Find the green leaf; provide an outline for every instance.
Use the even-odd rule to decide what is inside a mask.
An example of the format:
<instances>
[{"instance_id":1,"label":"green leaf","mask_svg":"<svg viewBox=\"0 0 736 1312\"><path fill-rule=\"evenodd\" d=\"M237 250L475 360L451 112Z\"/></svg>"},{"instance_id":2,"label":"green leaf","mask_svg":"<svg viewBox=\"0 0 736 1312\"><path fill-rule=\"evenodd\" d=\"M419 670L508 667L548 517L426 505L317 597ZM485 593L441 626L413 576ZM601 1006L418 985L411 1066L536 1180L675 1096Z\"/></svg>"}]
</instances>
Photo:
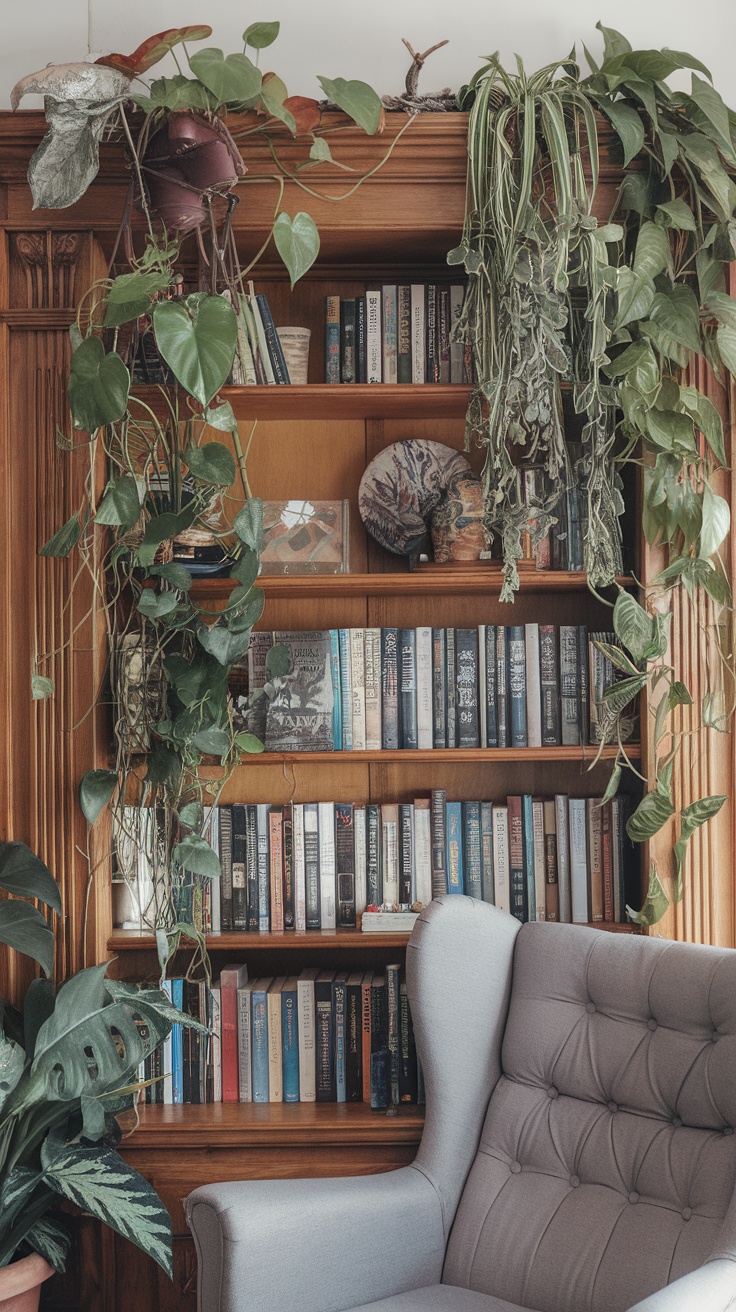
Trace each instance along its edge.
<instances>
[{"instance_id":1,"label":"green leaf","mask_svg":"<svg viewBox=\"0 0 736 1312\"><path fill-rule=\"evenodd\" d=\"M680 705L692 705L693 701L692 697L687 687L683 682L675 680L670 687L668 697L668 705L671 710Z\"/></svg>"},{"instance_id":2,"label":"green leaf","mask_svg":"<svg viewBox=\"0 0 736 1312\"><path fill-rule=\"evenodd\" d=\"M712 451L720 463L725 466L727 462L724 444L723 427L721 416L712 401L707 397L699 394L696 389L682 386L680 390L680 402L693 418L697 426L703 434Z\"/></svg>"},{"instance_id":3,"label":"green leaf","mask_svg":"<svg viewBox=\"0 0 736 1312\"><path fill-rule=\"evenodd\" d=\"M23 1048L11 1040L0 1029L0 1110L16 1086L23 1072L25 1061L25 1054Z\"/></svg>"},{"instance_id":4,"label":"green leaf","mask_svg":"<svg viewBox=\"0 0 736 1312\"><path fill-rule=\"evenodd\" d=\"M205 408L226 380L232 367L237 339L237 320L231 305L222 297L194 293L181 302L167 301L157 303L152 315L157 345L166 363L170 366L178 382Z\"/></svg>"},{"instance_id":5,"label":"green leaf","mask_svg":"<svg viewBox=\"0 0 736 1312\"><path fill-rule=\"evenodd\" d=\"M732 376L736 376L736 330L722 322L717 329L716 338L718 350L722 361L726 368Z\"/></svg>"},{"instance_id":6,"label":"green leaf","mask_svg":"<svg viewBox=\"0 0 736 1312\"><path fill-rule=\"evenodd\" d=\"M664 50L652 50L628 51L606 60L602 66L602 72L610 76L619 72L625 77L631 72L637 78L645 82L662 82L675 71L685 66L691 67L691 57L674 51ZM683 65L683 60L689 61Z\"/></svg>"},{"instance_id":7,"label":"green leaf","mask_svg":"<svg viewBox=\"0 0 736 1312\"><path fill-rule=\"evenodd\" d=\"M0 842L0 886L5 892L18 896L40 900L61 915L61 901L59 889L55 879L48 868L32 850L22 842Z\"/></svg>"},{"instance_id":8,"label":"green leaf","mask_svg":"<svg viewBox=\"0 0 736 1312\"><path fill-rule=\"evenodd\" d=\"M297 131L295 118L284 102L288 97L288 90L282 80L273 74L269 74L263 80L260 97L261 103L271 116L276 118L284 123L295 136Z\"/></svg>"},{"instance_id":9,"label":"green leaf","mask_svg":"<svg viewBox=\"0 0 736 1312\"><path fill-rule=\"evenodd\" d=\"M150 619L161 619L175 610L178 604L178 600L174 591L167 590L159 593L149 588L143 590L137 604L136 608L139 613Z\"/></svg>"},{"instance_id":10,"label":"green leaf","mask_svg":"<svg viewBox=\"0 0 736 1312\"><path fill-rule=\"evenodd\" d=\"M234 519L233 528L242 542L254 552L260 554L263 546L263 503L261 498L253 497L248 500L243 508Z\"/></svg>"},{"instance_id":11,"label":"green leaf","mask_svg":"<svg viewBox=\"0 0 736 1312\"><path fill-rule=\"evenodd\" d=\"M720 606L731 606L731 594L728 582L718 571L707 562L700 562L708 567L700 574L700 582L710 597Z\"/></svg>"},{"instance_id":12,"label":"green leaf","mask_svg":"<svg viewBox=\"0 0 736 1312\"><path fill-rule=\"evenodd\" d=\"M647 411L646 424L649 437L654 444L666 451L687 456L695 456L696 450L692 420L687 416L675 411L654 409Z\"/></svg>"},{"instance_id":13,"label":"green leaf","mask_svg":"<svg viewBox=\"0 0 736 1312\"><path fill-rule=\"evenodd\" d=\"M639 843L649 840L662 828L674 813L675 809L671 799L657 789L646 794L633 813L629 818L626 825L627 832L632 841Z\"/></svg>"},{"instance_id":14,"label":"green leaf","mask_svg":"<svg viewBox=\"0 0 736 1312\"><path fill-rule=\"evenodd\" d=\"M207 409L203 414L203 418L207 425L217 430L230 432L237 431L237 422L232 405L228 402L225 402L214 409Z\"/></svg>"},{"instance_id":15,"label":"green leaf","mask_svg":"<svg viewBox=\"0 0 736 1312\"><path fill-rule=\"evenodd\" d=\"M292 287L307 271L315 261L319 252L320 242L318 230L312 218L304 212L297 213L292 221L288 214L282 212L278 216L274 225L273 234L276 247L289 273Z\"/></svg>"},{"instance_id":16,"label":"green leaf","mask_svg":"<svg viewBox=\"0 0 736 1312\"><path fill-rule=\"evenodd\" d=\"M314 137L309 154L309 159L328 162L332 161L332 156L329 144L324 137ZM451 263L448 255L448 263Z\"/></svg>"},{"instance_id":17,"label":"green leaf","mask_svg":"<svg viewBox=\"0 0 736 1312\"><path fill-rule=\"evenodd\" d=\"M657 203L657 212L665 216L667 226L680 231L689 231L696 232L696 225L693 213L686 201L680 198L669 201Z\"/></svg>"},{"instance_id":18,"label":"green leaf","mask_svg":"<svg viewBox=\"0 0 736 1312\"><path fill-rule=\"evenodd\" d=\"M240 732L235 735L235 744L239 751L249 754L258 754L263 752L264 748L263 742L254 734L245 732Z\"/></svg>"},{"instance_id":19,"label":"green leaf","mask_svg":"<svg viewBox=\"0 0 736 1312\"><path fill-rule=\"evenodd\" d=\"M30 982L26 992L23 1004L23 1035L28 1059L32 1059L35 1052L37 1037L41 1027L53 1012L55 1003L54 992L51 982L47 979L37 978Z\"/></svg>"},{"instance_id":20,"label":"green leaf","mask_svg":"<svg viewBox=\"0 0 736 1312\"><path fill-rule=\"evenodd\" d=\"M606 656L613 666L627 675L637 676L641 673L628 656L622 649L607 642L596 639L594 641L594 646Z\"/></svg>"},{"instance_id":21,"label":"green leaf","mask_svg":"<svg viewBox=\"0 0 736 1312\"><path fill-rule=\"evenodd\" d=\"M196 801L187 804L182 807L179 812L179 817L182 824L197 831L202 825L204 816L202 804Z\"/></svg>"},{"instance_id":22,"label":"green leaf","mask_svg":"<svg viewBox=\"0 0 736 1312\"><path fill-rule=\"evenodd\" d=\"M716 89L693 73L692 82L691 98L706 120L705 124L700 123L714 136L718 147L729 161L733 162L734 154L730 131L729 110Z\"/></svg>"},{"instance_id":23,"label":"green leaf","mask_svg":"<svg viewBox=\"0 0 736 1312\"><path fill-rule=\"evenodd\" d=\"M210 628L203 624L199 628L197 632L198 640L204 650L214 657L223 667L230 667L243 657L248 648L250 641L250 630L234 631L219 623Z\"/></svg>"},{"instance_id":24,"label":"green leaf","mask_svg":"<svg viewBox=\"0 0 736 1312\"><path fill-rule=\"evenodd\" d=\"M32 700L36 701L45 700L51 697L55 690L55 685L53 679L33 673L31 677L31 684Z\"/></svg>"},{"instance_id":25,"label":"green leaf","mask_svg":"<svg viewBox=\"0 0 736 1312\"><path fill-rule=\"evenodd\" d=\"M79 540L81 533L81 527L79 519L79 512L75 512L62 528L57 531L52 538L48 540L40 550L39 554L45 557L66 558Z\"/></svg>"},{"instance_id":26,"label":"green leaf","mask_svg":"<svg viewBox=\"0 0 736 1312\"><path fill-rule=\"evenodd\" d=\"M225 56L220 48L206 48L190 56L189 63L191 69L199 80L217 99L220 104L250 101L260 94L262 81L261 73L245 54L236 53Z\"/></svg>"},{"instance_id":27,"label":"green leaf","mask_svg":"<svg viewBox=\"0 0 736 1312\"><path fill-rule=\"evenodd\" d=\"M290 648L282 644L278 644L271 647L266 654L266 672L270 680L287 675L292 670L292 657Z\"/></svg>"},{"instance_id":28,"label":"green leaf","mask_svg":"<svg viewBox=\"0 0 736 1312\"><path fill-rule=\"evenodd\" d=\"M193 109L209 110L216 107L216 98L212 98L200 81L188 78L183 74L177 74L170 78L163 77L153 81L150 88L150 96L134 95L129 97L149 114L162 109L170 111Z\"/></svg>"},{"instance_id":29,"label":"green leaf","mask_svg":"<svg viewBox=\"0 0 736 1312\"><path fill-rule=\"evenodd\" d=\"M194 834L189 834L174 849L172 855L174 862L193 873L202 875L207 878L219 878L221 874L220 861L216 854L204 838Z\"/></svg>"},{"instance_id":30,"label":"green leaf","mask_svg":"<svg viewBox=\"0 0 736 1312\"><path fill-rule=\"evenodd\" d=\"M730 526L730 509L727 501L712 491L710 485L706 482L703 494L703 509L702 516L703 524L700 537L699 548L699 554L701 558L707 559L715 553L729 532Z\"/></svg>"},{"instance_id":31,"label":"green leaf","mask_svg":"<svg viewBox=\"0 0 736 1312\"><path fill-rule=\"evenodd\" d=\"M319 75L318 80L328 99L344 111L370 135L376 134L382 121L383 110L380 98L369 85L361 81L347 81L341 77L333 80Z\"/></svg>"},{"instance_id":32,"label":"green leaf","mask_svg":"<svg viewBox=\"0 0 736 1312\"><path fill-rule=\"evenodd\" d=\"M615 716L620 715L623 711L646 686L647 682L647 674L641 673L636 676L627 678L617 681L606 688L603 694L603 700L610 713Z\"/></svg>"},{"instance_id":33,"label":"green leaf","mask_svg":"<svg viewBox=\"0 0 736 1312\"><path fill-rule=\"evenodd\" d=\"M108 485L95 515L95 523L104 526L131 528L136 524L141 512L141 506L136 479L131 475L124 475Z\"/></svg>"},{"instance_id":34,"label":"green leaf","mask_svg":"<svg viewBox=\"0 0 736 1312\"><path fill-rule=\"evenodd\" d=\"M634 274L641 278L652 279L671 265L671 252L667 232L654 222L645 222L641 227L636 245L633 268Z\"/></svg>"},{"instance_id":35,"label":"green leaf","mask_svg":"<svg viewBox=\"0 0 736 1312\"><path fill-rule=\"evenodd\" d=\"M637 172L633 172L625 175L618 194L618 206L625 212L635 212L643 216L647 214L652 206L651 184L647 175Z\"/></svg>"},{"instance_id":36,"label":"green leaf","mask_svg":"<svg viewBox=\"0 0 736 1312\"><path fill-rule=\"evenodd\" d=\"M147 758L146 782L155 786L169 786L176 789L180 778L182 769L181 760L175 751L161 745L157 745Z\"/></svg>"},{"instance_id":37,"label":"green leaf","mask_svg":"<svg viewBox=\"0 0 736 1312\"><path fill-rule=\"evenodd\" d=\"M639 114L634 107L623 101L615 101L602 97L599 102L600 107L613 126L621 142L623 149L623 162L624 168L638 154L644 145L645 137L644 127Z\"/></svg>"},{"instance_id":38,"label":"green leaf","mask_svg":"<svg viewBox=\"0 0 736 1312\"><path fill-rule=\"evenodd\" d=\"M260 562L258 554L249 548L246 548L238 560L231 568L231 576L237 580L243 589L249 590L256 580L260 566Z\"/></svg>"},{"instance_id":39,"label":"green leaf","mask_svg":"<svg viewBox=\"0 0 736 1312\"><path fill-rule=\"evenodd\" d=\"M664 53L678 60L678 67L681 68L699 71L712 82L712 75L708 68L700 61L687 52L671 50L665 46Z\"/></svg>"},{"instance_id":40,"label":"green leaf","mask_svg":"<svg viewBox=\"0 0 736 1312\"><path fill-rule=\"evenodd\" d=\"M715 203L718 216L726 223L731 216L733 188L716 147L707 137L700 133L691 133L680 137L680 147L690 162L699 172L703 181Z\"/></svg>"},{"instance_id":41,"label":"green leaf","mask_svg":"<svg viewBox=\"0 0 736 1312\"><path fill-rule=\"evenodd\" d=\"M716 317L719 323L726 325L736 330L736 302L729 294L714 290L705 298L707 307Z\"/></svg>"},{"instance_id":42,"label":"green leaf","mask_svg":"<svg viewBox=\"0 0 736 1312\"><path fill-rule=\"evenodd\" d=\"M203 482L214 486L229 487L235 481L235 464L232 454L226 446L219 442L212 442L199 446L189 444L182 455L192 475Z\"/></svg>"},{"instance_id":43,"label":"green leaf","mask_svg":"<svg viewBox=\"0 0 736 1312\"><path fill-rule=\"evenodd\" d=\"M143 545L147 547L156 547L189 528L196 517L196 509L191 506L187 506L177 514L166 512L152 518L146 526L143 539Z\"/></svg>"},{"instance_id":44,"label":"green leaf","mask_svg":"<svg viewBox=\"0 0 736 1312\"><path fill-rule=\"evenodd\" d=\"M679 155L679 141L677 135L660 130L658 136L659 143L663 159L663 174L665 178L670 174L673 166Z\"/></svg>"},{"instance_id":45,"label":"green leaf","mask_svg":"<svg viewBox=\"0 0 736 1312\"><path fill-rule=\"evenodd\" d=\"M215 726L210 726L201 730L192 737L192 744L195 749L201 752L221 757L227 754L231 747L230 735L224 730Z\"/></svg>"},{"instance_id":46,"label":"green leaf","mask_svg":"<svg viewBox=\"0 0 736 1312\"><path fill-rule=\"evenodd\" d=\"M158 1263L168 1275L172 1275L171 1222L167 1211L151 1184L129 1166L112 1148L106 1149L97 1145L88 1148L73 1144L67 1146L51 1162L45 1162L45 1180L59 1194L102 1221L114 1231L135 1244Z\"/></svg>"},{"instance_id":47,"label":"green leaf","mask_svg":"<svg viewBox=\"0 0 736 1312\"><path fill-rule=\"evenodd\" d=\"M688 841L697 828L701 826L717 814L727 800L727 795L714 795L699 799L684 808L680 815L681 824L679 837L675 843L674 848L677 864L677 871L675 885L675 901L680 901L682 896L682 869Z\"/></svg>"},{"instance_id":48,"label":"green leaf","mask_svg":"<svg viewBox=\"0 0 736 1312\"><path fill-rule=\"evenodd\" d=\"M122 418L127 408L130 385L130 375L121 357L115 351L106 355L102 341L98 337L90 336L82 341L71 357L68 393L74 428L93 434L101 426L114 423Z\"/></svg>"},{"instance_id":49,"label":"green leaf","mask_svg":"<svg viewBox=\"0 0 736 1312\"><path fill-rule=\"evenodd\" d=\"M699 326L699 306L693 291L687 286L678 284L664 291L660 291L656 294L650 311L651 319L662 325L671 336L689 350L700 353L702 349Z\"/></svg>"},{"instance_id":50,"label":"green leaf","mask_svg":"<svg viewBox=\"0 0 736 1312\"><path fill-rule=\"evenodd\" d=\"M617 270L617 290L618 309L615 324L617 330L629 323L646 317L650 310L655 296L655 287L650 279L641 277L625 265Z\"/></svg>"},{"instance_id":51,"label":"green leaf","mask_svg":"<svg viewBox=\"0 0 736 1312\"><path fill-rule=\"evenodd\" d=\"M646 926L656 924L664 915L669 905L669 900L659 879L654 861L650 865L649 883L646 900L640 911L635 911L627 905L626 910L629 917L633 922Z\"/></svg>"},{"instance_id":52,"label":"green leaf","mask_svg":"<svg viewBox=\"0 0 736 1312\"><path fill-rule=\"evenodd\" d=\"M101 812L112 796L118 783L118 778L116 773L110 770L99 769L89 771L84 775L79 787L79 804L88 823L92 826Z\"/></svg>"},{"instance_id":53,"label":"green leaf","mask_svg":"<svg viewBox=\"0 0 736 1312\"><path fill-rule=\"evenodd\" d=\"M150 273L136 271L131 273L121 275L114 280L106 298L104 322L105 327L115 327L128 322L150 311L152 301L156 295L167 288L171 282L171 276L167 273L156 272Z\"/></svg>"},{"instance_id":54,"label":"green leaf","mask_svg":"<svg viewBox=\"0 0 736 1312\"><path fill-rule=\"evenodd\" d=\"M620 589L613 611L613 623L616 634L622 643L629 651L636 662L643 661L648 646L652 643L655 633L654 620L631 594L622 589Z\"/></svg>"},{"instance_id":55,"label":"green leaf","mask_svg":"<svg viewBox=\"0 0 736 1312\"><path fill-rule=\"evenodd\" d=\"M603 796L601 800L601 805L604 805L610 801L617 795L622 773L621 764L615 763Z\"/></svg>"},{"instance_id":56,"label":"green leaf","mask_svg":"<svg viewBox=\"0 0 736 1312\"><path fill-rule=\"evenodd\" d=\"M279 33L280 25L278 21L254 23L247 27L242 36L243 42L255 49L263 49L271 45L276 39Z\"/></svg>"},{"instance_id":57,"label":"green leaf","mask_svg":"<svg viewBox=\"0 0 736 1312\"><path fill-rule=\"evenodd\" d=\"M161 578L171 586L176 588L180 591L186 592L190 590L193 580L191 573L182 565L178 563L168 563L154 566L149 569L150 576Z\"/></svg>"},{"instance_id":58,"label":"green leaf","mask_svg":"<svg viewBox=\"0 0 736 1312\"><path fill-rule=\"evenodd\" d=\"M25 1235L25 1240L33 1252L39 1253L57 1272L61 1273L65 1271L68 1254L71 1243L71 1234L59 1223L47 1215L38 1219L29 1231Z\"/></svg>"},{"instance_id":59,"label":"green leaf","mask_svg":"<svg viewBox=\"0 0 736 1312\"><path fill-rule=\"evenodd\" d=\"M603 60L604 64L613 58L630 52L632 48L627 39L615 29L606 27L599 20L595 27L603 34L604 44L604 53Z\"/></svg>"},{"instance_id":60,"label":"green leaf","mask_svg":"<svg viewBox=\"0 0 736 1312\"><path fill-rule=\"evenodd\" d=\"M50 976L53 969L54 940L53 933L40 911L29 903L21 901L1 901L0 906L0 941L18 952L31 957L41 965L46 975Z\"/></svg>"}]
</instances>

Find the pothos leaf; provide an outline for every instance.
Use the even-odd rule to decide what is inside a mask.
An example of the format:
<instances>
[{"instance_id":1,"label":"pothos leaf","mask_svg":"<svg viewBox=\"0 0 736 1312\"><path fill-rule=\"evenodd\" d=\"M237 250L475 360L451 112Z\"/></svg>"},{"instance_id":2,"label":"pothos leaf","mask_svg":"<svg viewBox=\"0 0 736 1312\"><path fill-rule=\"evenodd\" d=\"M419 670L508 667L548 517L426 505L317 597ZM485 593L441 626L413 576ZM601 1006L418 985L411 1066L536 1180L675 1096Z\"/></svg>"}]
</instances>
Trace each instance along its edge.
<instances>
[{"instance_id":1,"label":"pothos leaf","mask_svg":"<svg viewBox=\"0 0 736 1312\"><path fill-rule=\"evenodd\" d=\"M627 905L626 911L630 919L635 923L647 926L655 924L663 917L669 906L669 900L659 879L655 863L651 862L650 867L649 882L646 899L640 911L636 911Z\"/></svg>"},{"instance_id":2,"label":"pothos leaf","mask_svg":"<svg viewBox=\"0 0 736 1312\"><path fill-rule=\"evenodd\" d=\"M118 780L117 774L113 771L98 769L87 772L81 781L79 789L79 802L83 813L89 824L93 825L101 812L114 793Z\"/></svg>"},{"instance_id":3,"label":"pothos leaf","mask_svg":"<svg viewBox=\"0 0 736 1312\"><path fill-rule=\"evenodd\" d=\"M677 864L677 871L675 885L675 900L679 902L682 896L682 869L688 841L697 828L704 824L719 812L727 799L727 795L712 795L697 800L684 808L680 817L681 823L679 836L674 846Z\"/></svg>"},{"instance_id":4,"label":"pothos leaf","mask_svg":"<svg viewBox=\"0 0 736 1312\"><path fill-rule=\"evenodd\" d=\"M632 841L639 843L649 840L662 828L675 812L675 808L669 796L658 788L647 793L629 818L626 825L627 832Z\"/></svg>"},{"instance_id":5,"label":"pothos leaf","mask_svg":"<svg viewBox=\"0 0 736 1312\"><path fill-rule=\"evenodd\" d=\"M284 211L278 215L274 226L273 233L275 245L289 273L292 288L314 263L319 253L320 244L319 233L313 218L304 212L297 213L293 220Z\"/></svg>"}]
</instances>

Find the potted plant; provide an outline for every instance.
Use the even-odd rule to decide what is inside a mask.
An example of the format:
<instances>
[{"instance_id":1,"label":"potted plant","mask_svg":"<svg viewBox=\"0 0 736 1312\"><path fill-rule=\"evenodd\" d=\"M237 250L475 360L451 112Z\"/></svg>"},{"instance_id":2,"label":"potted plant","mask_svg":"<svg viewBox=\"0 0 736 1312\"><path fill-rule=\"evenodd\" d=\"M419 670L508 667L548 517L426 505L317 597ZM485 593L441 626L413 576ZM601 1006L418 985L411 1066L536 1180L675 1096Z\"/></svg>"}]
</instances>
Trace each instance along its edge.
<instances>
[{"instance_id":1,"label":"potted plant","mask_svg":"<svg viewBox=\"0 0 736 1312\"><path fill-rule=\"evenodd\" d=\"M60 1209L62 1203L79 1205L141 1248L171 1274L171 1232L169 1215L150 1184L126 1164L117 1151L122 1135L117 1117L134 1109L141 1083L138 1077L139 1064L166 1038L173 1022L191 1024L157 988L137 987L106 978L106 963L79 972L55 989L50 981L53 963L53 933L43 914L25 898L40 900L52 914L61 912L58 887L47 867L23 843L0 844L0 888L14 898L0 902L0 941L39 962L47 976L30 982L20 1011L5 1001L0 1003L0 1307L11 1306L14 1312L36 1312L42 1282L55 1271L63 1271L71 1236Z\"/></svg>"}]
</instances>

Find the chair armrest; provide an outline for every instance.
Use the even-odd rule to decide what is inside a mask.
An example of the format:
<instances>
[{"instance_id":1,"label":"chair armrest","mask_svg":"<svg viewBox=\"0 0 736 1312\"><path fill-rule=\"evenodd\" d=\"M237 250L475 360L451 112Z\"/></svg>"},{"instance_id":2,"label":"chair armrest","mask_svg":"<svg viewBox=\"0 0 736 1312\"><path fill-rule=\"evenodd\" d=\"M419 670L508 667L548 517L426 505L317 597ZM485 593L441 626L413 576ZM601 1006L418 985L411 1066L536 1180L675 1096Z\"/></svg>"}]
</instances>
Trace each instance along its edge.
<instances>
[{"instance_id":1,"label":"chair armrest","mask_svg":"<svg viewBox=\"0 0 736 1312\"><path fill-rule=\"evenodd\" d=\"M704 1265L636 1304L628 1312L701 1312L729 1312L736 1307L736 1262L725 1259L717 1259Z\"/></svg>"},{"instance_id":2,"label":"chair armrest","mask_svg":"<svg viewBox=\"0 0 736 1312\"><path fill-rule=\"evenodd\" d=\"M440 1201L434 1187L420 1171L410 1166L390 1173L361 1177L223 1183L200 1187L186 1199L185 1210L196 1244L199 1267L199 1312L294 1312L339 1312L440 1280L445 1248Z\"/></svg>"}]
</instances>

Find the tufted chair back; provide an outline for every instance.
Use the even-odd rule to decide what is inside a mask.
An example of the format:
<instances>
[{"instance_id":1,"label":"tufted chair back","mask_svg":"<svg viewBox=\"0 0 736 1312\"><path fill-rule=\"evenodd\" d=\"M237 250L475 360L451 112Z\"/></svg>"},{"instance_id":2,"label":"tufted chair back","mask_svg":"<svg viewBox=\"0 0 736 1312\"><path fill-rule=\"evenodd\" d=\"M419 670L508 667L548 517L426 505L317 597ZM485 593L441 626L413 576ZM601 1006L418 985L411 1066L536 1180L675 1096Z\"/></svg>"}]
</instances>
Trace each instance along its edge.
<instances>
[{"instance_id":1,"label":"tufted chair back","mask_svg":"<svg viewBox=\"0 0 736 1312\"><path fill-rule=\"evenodd\" d=\"M540 1312L623 1312L635 1302L716 1256L736 1257L736 1214L729 1210L736 1171L736 952L590 931L578 926L524 925L516 937L510 1005L502 1047L502 1073L492 1092L476 1156L464 1187L448 1243L442 1282L495 1296Z\"/></svg>"}]
</instances>

